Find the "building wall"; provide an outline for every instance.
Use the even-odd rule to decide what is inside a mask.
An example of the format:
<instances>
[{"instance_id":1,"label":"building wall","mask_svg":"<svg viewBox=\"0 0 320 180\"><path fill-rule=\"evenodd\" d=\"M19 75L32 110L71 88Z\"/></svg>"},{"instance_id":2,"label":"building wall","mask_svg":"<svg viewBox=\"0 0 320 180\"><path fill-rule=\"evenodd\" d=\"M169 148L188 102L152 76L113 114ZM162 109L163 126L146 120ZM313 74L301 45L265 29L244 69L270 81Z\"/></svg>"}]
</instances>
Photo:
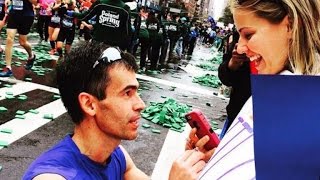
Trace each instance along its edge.
<instances>
[{"instance_id":1,"label":"building wall","mask_svg":"<svg viewBox=\"0 0 320 180\"><path fill-rule=\"evenodd\" d=\"M188 16L190 16L190 17L194 15L195 10L196 6L196 1L194 0L185 0L184 2L186 7L188 11Z\"/></svg>"},{"instance_id":2,"label":"building wall","mask_svg":"<svg viewBox=\"0 0 320 180\"><path fill-rule=\"evenodd\" d=\"M208 7L209 7L208 10L208 15L214 17L215 20L217 20L221 17L223 16L224 9L228 4L228 0L208 0L210 1Z\"/></svg>"}]
</instances>

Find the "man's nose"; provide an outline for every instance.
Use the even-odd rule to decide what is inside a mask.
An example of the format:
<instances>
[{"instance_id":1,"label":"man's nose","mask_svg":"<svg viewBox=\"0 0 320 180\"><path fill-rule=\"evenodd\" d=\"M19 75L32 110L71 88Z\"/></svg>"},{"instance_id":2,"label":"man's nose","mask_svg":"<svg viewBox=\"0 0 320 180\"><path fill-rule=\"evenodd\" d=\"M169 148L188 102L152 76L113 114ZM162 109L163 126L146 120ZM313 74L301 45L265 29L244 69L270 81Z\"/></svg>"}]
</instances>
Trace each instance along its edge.
<instances>
[{"instance_id":1,"label":"man's nose","mask_svg":"<svg viewBox=\"0 0 320 180\"><path fill-rule=\"evenodd\" d=\"M135 110L143 111L141 110L145 109L146 106L144 102L138 94L137 97L137 102L135 106Z\"/></svg>"}]
</instances>

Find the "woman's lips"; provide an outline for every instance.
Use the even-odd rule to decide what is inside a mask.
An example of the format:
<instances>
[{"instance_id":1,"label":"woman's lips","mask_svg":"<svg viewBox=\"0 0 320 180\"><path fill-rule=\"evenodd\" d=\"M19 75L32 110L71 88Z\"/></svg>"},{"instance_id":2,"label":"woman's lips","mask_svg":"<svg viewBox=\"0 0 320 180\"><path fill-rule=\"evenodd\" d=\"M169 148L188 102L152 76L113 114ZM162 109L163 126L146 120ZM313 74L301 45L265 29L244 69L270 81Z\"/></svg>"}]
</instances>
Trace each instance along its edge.
<instances>
[{"instance_id":1,"label":"woman's lips","mask_svg":"<svg viewBox=\"0 0 320 180\"><path fill-rule=\"evenodd\" d=\"M256 55L249 57L250 61L251 61L255 64L254 65L256 69L260 64L262 59L261 55Z\"/></svg>"}]
</instances>

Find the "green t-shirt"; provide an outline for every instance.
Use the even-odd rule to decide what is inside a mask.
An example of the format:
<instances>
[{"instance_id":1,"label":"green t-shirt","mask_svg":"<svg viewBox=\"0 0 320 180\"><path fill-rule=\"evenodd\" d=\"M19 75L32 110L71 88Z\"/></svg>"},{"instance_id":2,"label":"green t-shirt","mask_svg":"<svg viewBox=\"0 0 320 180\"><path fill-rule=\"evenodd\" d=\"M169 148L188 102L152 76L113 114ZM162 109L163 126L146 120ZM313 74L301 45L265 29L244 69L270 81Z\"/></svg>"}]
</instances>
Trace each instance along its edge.
<instances>
[{"instance_id":1,"label":"green t-shirt","mask_svg":"<svg viewBox=\"0 0 320 180\"><path fill-rule=\"evenodd\" d=\"M141 20L139 34L139 38L149 38L149 33L147 29L147 27L146 20Z\"/></svg>"},{"instance_id":2,"label":"green t-shirt","mask_svg":"<svg viewBox=\"0 0 320 180\"><path fill-rule=\"evenodd\" d=\"M86 20L90 19L96 15L96 23L94 27L93 34L93 39L100 42L103 42L110 45L119 46L122 50L128 47L129 42L132 30L131 27L130 8L123 1L119 0L98 0L94 3L93 3L89 10L83 13L76 13L73 15L81 20Z\"/></svg>"},{"instance_id":3,"label":"green t-shirt","mask_svg":"<svg viewBox=\"0 0 320 180\"><path fill-rule=\"evenodd\" d=\"M170 23L169 21L167 26L168 30L168 35L171 40L171 38L178 39L180 35L180 27L178 23L174 21L170 21Z\"/></svg>"},{"instance_id":4,"label":"green t-shirt","mask_svg":"<svg viewBox=\"0 0 320 180\"><path fill-rule=\"evenodd\" d=\"M157 38L158 32L160 28L160 23L158 22L149 22L148 19L146 23L147 25L147 29L149 33L149 37L151 40L155 40Z\"/></svg>"}]
</instances>

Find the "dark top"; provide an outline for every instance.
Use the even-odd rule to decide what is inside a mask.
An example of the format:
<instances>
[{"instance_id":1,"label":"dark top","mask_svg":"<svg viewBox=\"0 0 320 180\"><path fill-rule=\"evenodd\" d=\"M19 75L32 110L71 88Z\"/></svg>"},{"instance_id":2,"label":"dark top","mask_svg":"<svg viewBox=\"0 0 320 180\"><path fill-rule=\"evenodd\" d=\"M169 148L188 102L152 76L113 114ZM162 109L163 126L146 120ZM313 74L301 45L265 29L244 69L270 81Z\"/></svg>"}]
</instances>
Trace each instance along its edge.
<instances>
[{"instance_id":1,"label":"dark top","mask_svg":"<svg viewBox=\"0 0 320 180\"><path fill-rule=\"evenodd\" d=\"M169 38L172 39L178 39L180 36L180 26L178 22L174 21L169 21L167 25L166 23L166 27L168 34Z\"/></svg>"},{"instance_id":2,"label":"dark top","mask_svg":"<svg viewBox=\"0 0 320 180\"><path fill-rule=\"evenodd\" d=\"M249 62L244 62L244 63L238 70L234 71L233 71L228 68L228 64L232 56L232 52L229 52L223 55L223 61L220 65L218 69L218 75L220 80L223 84L227 86L231 86L232 88L230 95L230 99L229 103L226 108L229 121L227 128L229 128L233 121L236 117L249 97L251 96L250 70L250 67Z\"/></svg>"},{"instance_id":3,"label":"dark top","mask_svg":"<svg viewBox=\"0 0 320 180\"><path fill-rule=\"evenodd\" d=\"M147 18L146 20L146 24L149 35L149 39L152 40L153 40L157 39L158 33L160 29L160 25L161 27L159 20L155 18L153 19Z\"/></svg>"},{"instance_id":4,"label":"dark top","mask_svg":"<svg viewBox=\"0 0 320 180\"><path fill-rule=\"evenodd\" d=\"M12 4L9 9L9 14L18 14L24 16L34 16L33 6L31 2L28 1L30 0L12 0Z\"/></svg>"}]
</instances>

